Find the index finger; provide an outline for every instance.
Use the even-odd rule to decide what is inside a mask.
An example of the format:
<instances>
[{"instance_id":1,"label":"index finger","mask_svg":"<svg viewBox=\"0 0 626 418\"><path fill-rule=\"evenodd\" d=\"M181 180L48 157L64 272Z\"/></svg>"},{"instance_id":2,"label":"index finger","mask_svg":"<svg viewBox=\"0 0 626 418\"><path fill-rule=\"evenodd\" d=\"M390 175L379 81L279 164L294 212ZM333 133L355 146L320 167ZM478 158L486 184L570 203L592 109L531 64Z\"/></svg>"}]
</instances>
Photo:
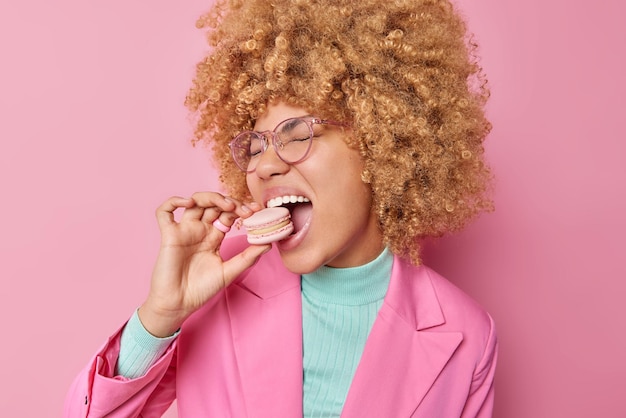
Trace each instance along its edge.
<instances>
[{"instance_id":1,"label":"index finger","mask_svg":"<svg viewBox=\"0 0 626 418\"><path fill-rule=\"evenodd\" d=\"M177 196L173 196L168 199L164 202L157 208L156 213L157 221L161 224L175 223L174 215L174 211L179 208L190 208L196 205L195 204L194 200L190 198L185 198Z\"/></svg>"},{"instance_id":2,"label":"index finger","mask_svg":"<svg viewBox=\"0 0 626 418\"><path fill-rule=\"evenodd\" d=\"M213 208L215 207L219 209L223 212L230 212L235 214L240 217L247 217L252 214L253 210L238 200L229 196L223 196L222 194L214 192L197 192L192 197L197 206L205 208Z\"/></svg>"}]
</instances>

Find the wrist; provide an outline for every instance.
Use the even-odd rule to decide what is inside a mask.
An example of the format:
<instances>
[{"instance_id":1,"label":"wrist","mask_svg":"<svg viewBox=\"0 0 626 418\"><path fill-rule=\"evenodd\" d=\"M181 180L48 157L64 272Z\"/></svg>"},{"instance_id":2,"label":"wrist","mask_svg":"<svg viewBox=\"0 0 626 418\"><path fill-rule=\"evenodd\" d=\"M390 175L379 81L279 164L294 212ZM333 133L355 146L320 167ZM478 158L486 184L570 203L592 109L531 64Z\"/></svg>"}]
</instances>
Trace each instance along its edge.
<instances>
[{"instance_id":1,"label":"wrist","mask_svg":"<svg viewBox=\"0 0 626 418\"><path fill-rule=\"evenodd\" d=\"M155 337L160 338L170 337L178 331L184 322L185 316L176 312L165 312L153 308L148 301L137 310L138 318L146 331Z\"/></svg>"}]
</instances>

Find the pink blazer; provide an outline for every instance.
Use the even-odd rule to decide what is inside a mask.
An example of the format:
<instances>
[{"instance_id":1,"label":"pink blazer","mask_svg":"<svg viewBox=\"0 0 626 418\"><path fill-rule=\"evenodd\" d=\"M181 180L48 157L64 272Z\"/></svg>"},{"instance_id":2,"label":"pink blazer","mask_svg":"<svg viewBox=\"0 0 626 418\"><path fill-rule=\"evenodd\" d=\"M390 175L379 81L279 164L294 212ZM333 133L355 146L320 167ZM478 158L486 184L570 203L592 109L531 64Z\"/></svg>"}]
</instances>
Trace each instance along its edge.
<instances>
[{"instance_id":1,"label":"pink blazer","mask_svg":"<svg viewBox=\"0 0 626 418\"><path fill-rule=\"evenodd\" d=\"M228 288L215 297L185 323L178 338L158 362L142 377L131 380L113 375L119 347L119 330L105 345L75 380L66 398L64 417L160 417L175 398L181 418L216 417L302 417L302 334L300 278L284 268L276 250L272 250ZM344 406L341 417L413 417L418 418L491 417L493 403L493 385L497 343L492 319L480 306L447 280L424 266L415 267L395 257L388 292L371 331ZM246 245L241 237L223 242L222 251L226 258Z\"/></svg>"}]
</instances>

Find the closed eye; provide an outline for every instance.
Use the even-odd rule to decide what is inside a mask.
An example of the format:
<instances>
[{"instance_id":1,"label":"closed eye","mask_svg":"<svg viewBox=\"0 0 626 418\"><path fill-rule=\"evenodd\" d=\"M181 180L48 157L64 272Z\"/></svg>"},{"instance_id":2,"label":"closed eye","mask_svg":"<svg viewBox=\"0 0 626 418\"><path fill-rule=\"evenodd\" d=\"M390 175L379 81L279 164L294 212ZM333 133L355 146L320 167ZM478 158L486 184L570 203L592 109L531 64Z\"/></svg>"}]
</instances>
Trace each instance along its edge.
<instances>
[{"instance_id":1,"label":"closed eye","mask_svg":"<svg viewBox=\"0 0 626 418\"><path fill-rule=\"evenodd\" d=\"M302 142L307 141L309 140L309 136L305 136L307 137L296 138L290 139L289 142Z\"/></svg>"}]
</instances>

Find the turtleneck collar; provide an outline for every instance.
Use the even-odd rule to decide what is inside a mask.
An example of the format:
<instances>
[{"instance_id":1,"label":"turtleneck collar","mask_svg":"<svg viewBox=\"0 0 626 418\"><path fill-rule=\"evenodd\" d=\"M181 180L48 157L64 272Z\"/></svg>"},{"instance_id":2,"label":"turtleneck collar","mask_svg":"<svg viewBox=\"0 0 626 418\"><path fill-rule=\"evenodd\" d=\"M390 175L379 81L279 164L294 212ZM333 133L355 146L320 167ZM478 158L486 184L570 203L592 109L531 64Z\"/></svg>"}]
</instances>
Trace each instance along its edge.
<instances>
[{"instance_id":1,"label":"turtleneck collar","mask_svg":"<svg viewBox=\"0 0 626 418\"><path fill-rule=\"evenodd\" d=\"M365 265L347 268L335 268L323 266L311 273L302 275L302 292L307 298L321 302L348 306L363 305L384 299L388 286L393 262L393 254L385 247L378 257Z\"/></svg>"}]
</instances>

